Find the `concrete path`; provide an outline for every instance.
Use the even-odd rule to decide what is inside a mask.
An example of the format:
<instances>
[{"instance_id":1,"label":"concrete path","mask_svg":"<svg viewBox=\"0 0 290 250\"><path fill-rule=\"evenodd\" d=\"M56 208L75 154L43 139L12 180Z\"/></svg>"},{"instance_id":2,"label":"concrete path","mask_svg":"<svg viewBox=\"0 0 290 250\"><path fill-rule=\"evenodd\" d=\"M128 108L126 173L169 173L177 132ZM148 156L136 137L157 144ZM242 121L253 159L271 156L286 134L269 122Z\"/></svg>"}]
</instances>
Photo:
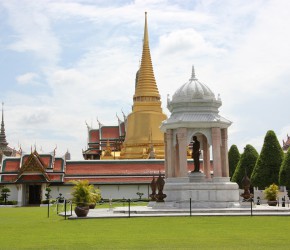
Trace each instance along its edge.
<instances>
[{"instance_id":1,"label":"concrete path","mask_svg":"<svg viewBox=\"0 0 290 250\"><path fill-rule=\"evenodd\" d=\"M153 209L152 207L140 206L134 206L130 208L130 217L158 217L181 216L190 216L190 212L189 209ZM212 209L198 209L196 208L191 210L191 216L251 216L251 208L234 208ZM108 218L124 218L129 217L129 211L128 207L118 207L113 209L91 209L87 217L83 218L77 217L73 211L73 216L67 217L70 219L85 219ZM266 205L256 205L252 210L252 216L290 216L290 207L273 207ZM64 216L64 213L59 214Z\"/></svg>"}]
</instances>

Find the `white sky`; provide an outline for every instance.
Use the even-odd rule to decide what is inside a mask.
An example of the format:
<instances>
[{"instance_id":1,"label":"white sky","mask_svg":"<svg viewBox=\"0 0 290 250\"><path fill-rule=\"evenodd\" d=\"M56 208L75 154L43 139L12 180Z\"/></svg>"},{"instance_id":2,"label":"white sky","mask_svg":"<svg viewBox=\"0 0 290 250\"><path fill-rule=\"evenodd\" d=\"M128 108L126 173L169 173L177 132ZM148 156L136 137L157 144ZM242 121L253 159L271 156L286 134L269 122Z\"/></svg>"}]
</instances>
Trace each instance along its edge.
<instances>
[{"instance_id":1,"label":"white sky","mask_svg":"<svg viewBox=\"0 0 290 250\"><path fill-rule=\"evenodd\" d=\"M229 146L237 144L241 152L248 142L260 151L266 131L270 129L275 131L280 142L290 133L290 115L287 107L290 99L290 27L290 1L276 0L269 1L251 0L232 1L152 0L121 1L95 0L0 0L0 101L5 102L5 125L7 140L10 146L17 148L20 143L23 150L29 152L32 145L46 152L51 152L57 144L57 153L60 157L69 149L73 159L82 159L82 149L86 149L87 133L85 121L97 128L97 118L105 125L117 125L116 113L122 118L121 110L128 114L131 109L136 73L141 58L144 23L144 12L148 11L148 24L151 54L156 80L162 99L164 112L169 115L166 105L166 94L174 95L175 90L190 78L192 65L194 65L198 79L210 87L216 95L220 93L223 104L220 110L220 114L233 122L229 130Z\"/></svg>"}]
</instances>

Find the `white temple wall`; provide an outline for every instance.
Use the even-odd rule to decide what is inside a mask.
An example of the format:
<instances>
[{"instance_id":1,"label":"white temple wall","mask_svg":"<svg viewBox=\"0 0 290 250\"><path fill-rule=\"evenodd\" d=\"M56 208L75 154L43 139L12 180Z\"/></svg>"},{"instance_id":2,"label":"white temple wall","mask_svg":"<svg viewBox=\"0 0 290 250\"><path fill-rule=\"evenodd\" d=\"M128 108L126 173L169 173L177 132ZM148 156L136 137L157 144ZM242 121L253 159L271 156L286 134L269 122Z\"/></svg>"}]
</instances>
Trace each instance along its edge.
<instances>
[{"instance_id":1,"label":"white temple wall","mask_svg":"<svg viewBox=\"0 0 290 250\"><path fill-rule=\"evenodd\" d=\"M135 193L139 192L144 194L141 198L149 198L150 192L151 194L151 189L149 184L143 184L137 185L94 185L95 187L100 189L101 191L102 198L107 199L124 199L122 198L129 199L137 199L140 197ZM50 186L51 190L50 194L52 199L56 199L59 196L60 192L64 198L70 199L71 197L72 186L59 185L61 186ZM10 195L8 198L9 201L13 200L18 201L18 205L22 206L26 204L23 200L19 200L19 193L15 184L11 185L4 185L9 188L11 192L9 193ZM41 199L44 200L46 191L46 184L42 184L42 190ZM20 198L25 200L25 194Z\"/></svg>"}]
</instances>

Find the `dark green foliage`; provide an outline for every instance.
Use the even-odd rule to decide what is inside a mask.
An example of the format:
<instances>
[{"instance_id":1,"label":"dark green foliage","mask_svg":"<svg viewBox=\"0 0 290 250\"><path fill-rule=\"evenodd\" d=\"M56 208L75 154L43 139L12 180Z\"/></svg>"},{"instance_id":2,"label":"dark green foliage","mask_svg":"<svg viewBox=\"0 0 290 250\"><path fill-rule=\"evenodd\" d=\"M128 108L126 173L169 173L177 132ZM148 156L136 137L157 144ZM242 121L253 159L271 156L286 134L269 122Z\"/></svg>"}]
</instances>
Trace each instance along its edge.
<instances>
[{"instance_id":1,"label":"dark green foliage","mask_svg":"<svg viewBox=\"0 0 290 250\"><path fill-rule=\"evenodd\" d=\"M10 189L6 187L3 187L1 191L1 200L3 200L5 205L6 203L7 205L8 197L10 196L9 192L10 194Z\"/></svg>"},{"instance_id":2,"label":"dark green foliage","mask_svg":"<svg viewBox=\"0 0 290 250\"><path fill-rule=\"evenodd\" d=\"M228 153L229 167L229 176L232 178L236 168L240 159L240 154L238 149L236 145L232 145L230 148L230 149Z\"/></svg>"},{"instance_id":3,"label":"dark green foliage","mask_svg":"<svg viewBox=\"0 0 290 250\"><path fill-rule=\"evenodd\" d=\"M281 165L283 160L284 154L275 134L273 130L269 130L265 136L264 143L262 148L261 153L257 161L251 176L252 185L255 187L259 187L259 189L263 189L268 186L274 183L279 183L279 173Z\"/></svg>"},{"instance_id":4,"label":"dark green foliage","mask_svg":"<svg viewBox=\"0 0 290 250\"><path fill-rule=\"evenodd\" d=\"M243 188L242 183L241 184L243 178L245 175L245 170L246 172L248 177L250 177L254 168L254 167L259 155L255 148L252 146L248 144L244 149L244 151L236 168L233 176L232 179L233 182L237 182L239 186L241 189Z\"/></svg>"},{"instance_id":5,"label":"dark green foliage","mask_svg":"<svg viewBox=\"0 0 290 250\"><path fill-rule=\"evenodd\" d=\"M17 201L13 200L9 201L5 201L7 202L3 201L0 201L0 205L17 205Z\"/></svg>"},{"instance_id":6,"label":"dark green foliage","mask_svg":"<svg viewBox=\"0 0 290 250\"><path fill-rule=\"evenodd\" d=\"M288 191L290 188L290 147L289 147L287 152L284 158L282 165L280 169L279 177L279 181L280 185L288 187L287 188Z\"/></svg>"}]
</instances>

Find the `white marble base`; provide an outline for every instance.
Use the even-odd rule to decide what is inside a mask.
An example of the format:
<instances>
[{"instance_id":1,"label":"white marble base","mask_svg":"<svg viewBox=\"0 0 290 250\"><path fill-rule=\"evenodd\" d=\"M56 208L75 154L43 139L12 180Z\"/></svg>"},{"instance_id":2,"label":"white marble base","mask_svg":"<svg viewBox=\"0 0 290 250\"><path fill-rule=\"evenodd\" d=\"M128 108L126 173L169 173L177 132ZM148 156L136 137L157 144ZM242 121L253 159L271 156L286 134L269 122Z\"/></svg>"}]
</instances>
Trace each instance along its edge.
<instances>
[{"instance_id":1,"label":"white marble base","mask_svg":"<svg viewBox=\"0 0 290 250\"><path fill-rule=\"evenodd\" d=\"M211 181L204 179L203 182L199 180L195 182L191 181L194 180L189 176L186 182L183 177L181 182L179 178L171 178L167 179L164 188L163 193L167 195L165 202L169 207L180 208L186 208L190 206L189 202L191 198L191 208L227 208L240 207L239 198L239 189L237 184L229 181L229 178L217 177L212 179Z\"/></svg>"},{"instance_id":2,"label":"white marble base","mask_svg":"<svg viewBox=\"0 0 290 250\"><path fill-rule=\"evenodd\" d=\"M205 180L205 175L201 172L191 172L189 175L189 182L204 182Z\"/></svg>"},{"instance_id":3,"label":"white marble base","mask_svg":"<svg viewBox=\"0 0 290 250\"><path fill-rule=\"evenodd\" d=\"M251 208L251 202L247 202L249 201L245 202L240 202L240 207L243 208ZM253 204L252 202L252 208L256 207L255 206L254 202Z\"/></svg>"}]
</instances>

